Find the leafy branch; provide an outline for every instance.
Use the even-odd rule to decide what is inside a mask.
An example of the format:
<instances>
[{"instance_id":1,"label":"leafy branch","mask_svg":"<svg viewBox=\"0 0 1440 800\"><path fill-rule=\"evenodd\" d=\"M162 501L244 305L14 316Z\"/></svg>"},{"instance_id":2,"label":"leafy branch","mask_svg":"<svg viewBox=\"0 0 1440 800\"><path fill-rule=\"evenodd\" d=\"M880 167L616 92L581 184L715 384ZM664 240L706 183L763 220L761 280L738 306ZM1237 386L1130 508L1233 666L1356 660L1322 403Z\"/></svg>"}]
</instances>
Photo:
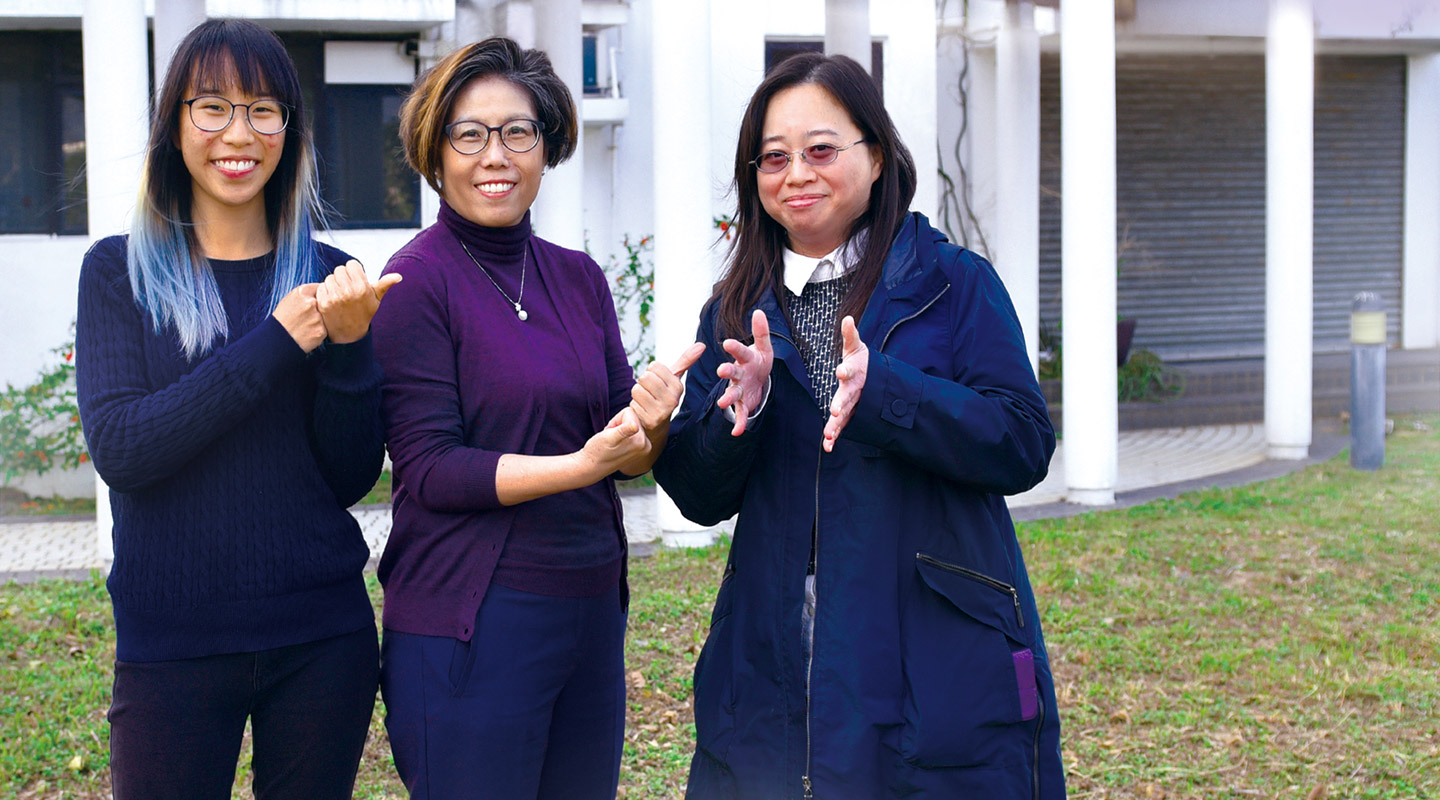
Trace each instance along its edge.
<instances>
[{"instance_id":1,"label":"leafy branch","mask_svg":"<svg viewBox=\"0 0 1440 800\"><path fill-rule=\"evenodd\" d=\"M654 359L655 348L650 332L655 297L654 290L654 266L647 254L652 250L652 236L645 236L633 242L628 233L621 242L626 254L623 258L612 258L605 268L613 283L612 294L618 317L624 321L634 317L638 322L638 328L626 344L632 367L638 372L646 368Z\"/></svg>"},{"instance_id":2,"label":"leafy branch","mask_svg":"<svg viewBox=\"0 0 1440 800\"><path fill-rule=\"evenodd\" d=\"M74 377L73 322L70 341L52 350L57 357L57 363L41 371L34 383L19 388L7 383L4 392L0 394L0 470L4 472L0 485L8 485L17 477L24 475L40 475L55 467L75 468L89 459L82 433Z\"/></svg>"}]
</instances>

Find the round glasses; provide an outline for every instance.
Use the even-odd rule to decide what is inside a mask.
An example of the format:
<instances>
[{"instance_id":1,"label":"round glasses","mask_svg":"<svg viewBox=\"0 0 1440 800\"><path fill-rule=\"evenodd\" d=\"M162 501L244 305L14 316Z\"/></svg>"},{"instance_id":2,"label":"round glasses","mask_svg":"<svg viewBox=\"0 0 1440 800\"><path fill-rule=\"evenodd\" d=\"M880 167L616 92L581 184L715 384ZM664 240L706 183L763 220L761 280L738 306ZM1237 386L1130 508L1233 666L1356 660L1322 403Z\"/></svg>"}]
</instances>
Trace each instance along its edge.
<instances>
[{"instance_id":1,"label":"round glasses","mask_svg":"<svg viewBox=\"0 0 1440 800\"><path fill-rule=\"evenodd\" d=\"M764 152L751 162L761 173L777 173L789 168L792 157L798 154L810 166L823 166L834 162L840 153L867 140L863 138L843 147L825 143L813 144L796 151L788 152L775 150Z\"/></svg>"},{"instance_id":2,"label":"round glasses","mask_svg":"<svg viewBox=\"0 0 1440 800\"><path fill-rule=\"evenodd\" d=\"M188 107L191 121L198 129L209 132L216 132L226 129L231 123L236 108L244 108L248 124L258 133L266 135L278 134L287 128L290 108L276 99L264 99L247 104L234 103L220 96L201 96L181 102Z\"/></svg>"},{"instance_id":3,"label":"round glasses","mask_svg":"<svg viewBox=\"0 0 1440 800\"><path fill-rule=\"evenodd\" d=\"M507 149L515 153L525 153L535 148L540 140L540 129L538 121L521 118L507 121L494 127L472 120L461 120L445 126L445 132L452 149L463 155L476 155L487 147L492 132L500 134L499 141Z\"/></svg>"}]
</instances>

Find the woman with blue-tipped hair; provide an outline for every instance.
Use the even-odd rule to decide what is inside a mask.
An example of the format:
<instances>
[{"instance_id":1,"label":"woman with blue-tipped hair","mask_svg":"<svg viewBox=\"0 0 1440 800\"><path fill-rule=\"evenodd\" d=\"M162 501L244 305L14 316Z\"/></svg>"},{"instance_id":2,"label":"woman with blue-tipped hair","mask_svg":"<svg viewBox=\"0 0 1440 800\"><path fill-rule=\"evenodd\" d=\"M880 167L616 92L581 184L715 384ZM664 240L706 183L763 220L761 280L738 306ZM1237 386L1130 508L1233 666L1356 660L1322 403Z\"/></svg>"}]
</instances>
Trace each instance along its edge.
<instances>
[{"instance_id":1,"label":"woman with blue-tipped hair","mask_svg":"<svg viewBox=\"0 0 1440 800\"><path fill-rule=\"evenodd\" d=\"M309 129L295 67L277 37L252 22L217 19L199 25L181 42L154 106L141 190L130 234L102 239L86 255L81 272L77 329L78 393L87 444L98 473L110 487L115 559L108 581L118 637L109 736L115 798L229 798L247 720L252 728L254 792L257 798L349 798L379 685L377 632L362 573L369 550L348 508L371 488L383 463L379 368L372 354L368 323L395 276L371 285L357 261L311 238L320 219Z\"/></svg>"}]
</instances>

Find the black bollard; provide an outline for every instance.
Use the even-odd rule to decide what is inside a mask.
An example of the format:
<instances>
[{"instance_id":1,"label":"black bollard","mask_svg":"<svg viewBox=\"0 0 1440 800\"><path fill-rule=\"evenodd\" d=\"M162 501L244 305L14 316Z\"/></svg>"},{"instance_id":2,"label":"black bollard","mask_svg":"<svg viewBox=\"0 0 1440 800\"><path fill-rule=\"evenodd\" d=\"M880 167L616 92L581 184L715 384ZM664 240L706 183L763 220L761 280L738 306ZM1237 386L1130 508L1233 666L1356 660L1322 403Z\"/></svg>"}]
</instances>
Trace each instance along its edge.
<instances>
[{"instance_id":1,"label":"black bollard","mask_svg":"<svg viewBox=\"0 0 1440 800\"><path fill-rule=\"evenodd\" d=\"M1350 462L1352 467L1363 470L1377 470L1384 464L1386 405L1385 395L1386 373L1386 312L1379 296L1371 292L1360 292L1353 300L1351 322L1351 371L1350 380L1351 414L1350 423L1351 437Z\"/></svg>"}]
</instances>

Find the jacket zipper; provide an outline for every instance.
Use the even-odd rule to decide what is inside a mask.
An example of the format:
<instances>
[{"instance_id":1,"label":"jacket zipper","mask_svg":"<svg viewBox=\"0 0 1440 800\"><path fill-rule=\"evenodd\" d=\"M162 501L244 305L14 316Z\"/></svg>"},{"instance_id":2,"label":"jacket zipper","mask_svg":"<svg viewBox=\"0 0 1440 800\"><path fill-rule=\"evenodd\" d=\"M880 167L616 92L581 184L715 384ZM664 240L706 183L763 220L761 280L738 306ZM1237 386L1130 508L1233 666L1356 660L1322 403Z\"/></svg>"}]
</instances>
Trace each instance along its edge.
<instances>
[{"instance_id":1,"label":"jacket zipper","mask_svg":"<svg viewBox=\"0 0 1440 800\"><path fill-rule=\"evenodd\" d=\"M1033 742L1033 760L1032 767L1033 771L1032 790L1033 800L1041 800L1041 774L1039 754L1041 734L1045 718L1045 708L1044 697L1037 692L1038 706L1038 712Z\"/></svg>"},{"instance_id":2,"label":"jacket zipper","mask_svg":"<svg viewBox=\"0 0 1440 800\"><path fill-rule=\"evenodd\" d=\"M1010 595L1014 608L1017 621L1020 627L1024 628L1025 624L1017 589L1013 586L986 575L977 571L942 561L923 553L916 553L916 560L964 577L996 590Z\"/></svg>"},{"instance_id":3,"label":"jacket zipper","mask_svg":"<svg viewBox=\"0 0 1440 800\"><path fill-rule=\"evenodd\" d=\"M806 663L805 680L805 693L806 713L805 717L806 737L806 745L805 768L801 778L805 800L814 800L813 788L810 776L811 756L811 673L814 659L813 626L818 617L818 578L816 582L817 590L816 617L812 622L812 640L809 656ZM817 457L815 484L815 505L814 524L812 530L812 552L815 554L818 574L818 531L820 492L820 461ZM798 351L798 347L790 337L773 331L771 335L785 341ZM823 441L819 452L823 458Z\"/></svg>"},{"instance_id":4,"label":"jacket zipper","mask_svg":"<svg viewBox=\"0 0 1440 800\"><path fill-rule=\"evenodd\" d=\"M805 718L806 736L806 748L805 769L802 775L803 794L804 800L813 800L814 796L810 773L812 762L811 715L812 705L812 673L815 650L815 629L818 625L819 608L818 593L818 532L820 501L820 468L824 453L822 440L820 447L815 476L815 491L814 520L812 528L812 552L815 562L815 588L816 598L814 616L811 625L811 638L806 666L806 714Z\"/></svg>"},{"instance_id":5,"label":"jacket zipper","mask_svg":"<svg viewBox=\"0 0 1440 800\"><path fill-rule=\"evenodd\" d=\"M814 800L813 785L810 774L812 763L812 683L815 648L814 630L818 623L819 611L818 584L818 534L820 503L820 467L824 454L822 442L816 468L814 522L812 533L812 551L815 561L815 582L816 600L809 653L806 665L806 712L805 717L806 743L805 767L802 777L803 794L804 800ZM890 336L898 326L922 314L938 301L950 287L948 283L921 308L895 322L886 333L877 352L882 352ZM1016 602L1017 614L1019 609L1017 596Z\"/></svg>"},{"instance_id":6,"label":"jacket zipper","mask_svg":"<svg viewBox=\"0 0 1440 800\"><path fill-rule=\"evenodd\" d=\"M888 330L882 340L877 352L883 352L885 346L894 330L902 324L915 318L922 314L938 301L948 290L951 286L948 282L931 299L920 308L914 312L896 321Z\"/></svg>"}]
</instances>

